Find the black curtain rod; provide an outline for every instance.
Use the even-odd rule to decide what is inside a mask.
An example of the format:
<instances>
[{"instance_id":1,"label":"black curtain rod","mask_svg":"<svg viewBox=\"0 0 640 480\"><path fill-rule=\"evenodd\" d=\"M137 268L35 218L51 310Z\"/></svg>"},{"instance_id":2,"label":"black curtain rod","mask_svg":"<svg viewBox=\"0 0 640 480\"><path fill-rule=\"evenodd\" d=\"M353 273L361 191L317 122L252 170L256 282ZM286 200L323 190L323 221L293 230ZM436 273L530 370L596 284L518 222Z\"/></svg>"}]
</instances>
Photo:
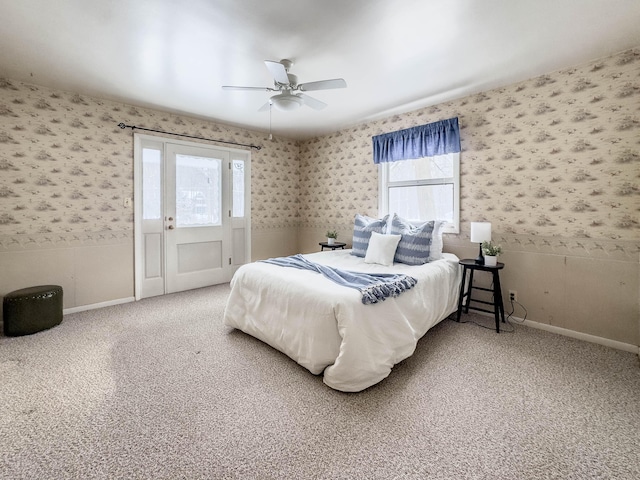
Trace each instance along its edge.
<instances>
[{"instance_id":1,"label":"black curtain rod","mask_svg":"<svg viewBox=\"0 0 640 480\"><path fill-rule=\"evenodd\" d=\"M249 147L257 150L261 150L261 146L249 144L245 144L233 142L207 138L194 136L178 133L169 132L141 127L128 125L122 122L117 125L122 129L128 128L135 129L153 132L171 135L202 140L215 142L234 145L238 146Z\"/></svg>"}]
</instances>

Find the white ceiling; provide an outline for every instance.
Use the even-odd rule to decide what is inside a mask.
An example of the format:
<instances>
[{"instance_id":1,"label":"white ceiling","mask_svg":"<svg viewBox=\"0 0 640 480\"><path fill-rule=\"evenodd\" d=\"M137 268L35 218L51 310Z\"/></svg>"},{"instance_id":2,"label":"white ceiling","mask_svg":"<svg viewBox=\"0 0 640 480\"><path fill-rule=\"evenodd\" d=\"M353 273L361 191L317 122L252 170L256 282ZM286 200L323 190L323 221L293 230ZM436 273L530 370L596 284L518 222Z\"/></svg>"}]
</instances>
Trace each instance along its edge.
<instances>
[{"instance_id":1,"label":"white ceiling","mask_svg":"<svg viewBox=\"0 0 640 480\"><path fill-rule=\"evenodd\" d=\"M310 138L366 121L416 109L548 73L640 45L640 0L55 0L0 0L0 76L58 89L191 115L264 132L269 130L269 112L257 112L270 96L266 91L222 91L221 85L274 86L263 60L293 59L292 71L301 83L343 77L349 88L308 93L330 105L320 112L305 106L294 112L273 111L273 133L292 138Z\"/></svg>"}]
</instances>

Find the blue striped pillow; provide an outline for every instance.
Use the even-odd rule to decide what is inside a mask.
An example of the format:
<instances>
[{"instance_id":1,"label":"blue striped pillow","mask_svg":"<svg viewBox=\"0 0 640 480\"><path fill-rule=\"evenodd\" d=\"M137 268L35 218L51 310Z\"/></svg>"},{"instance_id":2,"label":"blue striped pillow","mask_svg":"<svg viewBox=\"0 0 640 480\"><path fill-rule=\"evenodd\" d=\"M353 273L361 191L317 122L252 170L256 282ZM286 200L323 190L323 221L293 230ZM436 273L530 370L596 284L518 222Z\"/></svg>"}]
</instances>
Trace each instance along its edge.
<instances>
[{"instance_id":1,"label":"blue striped pillow","mask_svg":"<svg viewBox=\"0 0 640 480\"><path fill-rule=\"evenodd\" d=\"M421 265L430 262L431 249L433 234L436 221L429 221L420 225L415 226L406 220L394 214L391 223L391 234L400 234L401 238L394 257L394 262L404 263L410 265Z\"/></svg>"},{"instance_id":2,"label":"blue striped pillow","mask_svg":"<svg viewBox=\"0 0 640 480\"><path fill-rule=\"evenodd\" d=\"M381 234L386 233L387 227L387 221L389 216L387 215L381 219L375 219L358 214L356 214L355 218L352 245L352 250L351 254L360 257L365 257L372 231Z\"/></svg>"}]
</instances>

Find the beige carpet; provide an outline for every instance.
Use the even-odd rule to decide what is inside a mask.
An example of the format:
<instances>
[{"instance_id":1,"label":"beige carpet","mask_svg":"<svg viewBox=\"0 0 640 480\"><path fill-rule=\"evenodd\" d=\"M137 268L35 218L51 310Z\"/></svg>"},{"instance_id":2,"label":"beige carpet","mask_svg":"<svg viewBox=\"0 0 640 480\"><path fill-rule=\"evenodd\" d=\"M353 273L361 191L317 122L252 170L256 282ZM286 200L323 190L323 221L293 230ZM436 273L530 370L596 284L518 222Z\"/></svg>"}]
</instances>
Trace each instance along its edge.
<instances>
[{"instance_id":1,"label":"beige carpet","mask_svg":"<svg viewBox=\"0 0 640 480\"><path fill-rule=\"evenodd\" d=\"M591 479L640 479L640 366L636 355L516 325L514 333L497 333L470 323L460 324L447 320L432 329L419 343L415 355L395 367L388 379L361 393L347 394L334 391L290 359L253 338L222 326L222 315L229 285L224 285L66 316L60 326L31 336L14 338L0 337L0 478L7 479L234 479ZM463 317L491 326L493 319L471 314Z\"/></svg>"}]
</instances>

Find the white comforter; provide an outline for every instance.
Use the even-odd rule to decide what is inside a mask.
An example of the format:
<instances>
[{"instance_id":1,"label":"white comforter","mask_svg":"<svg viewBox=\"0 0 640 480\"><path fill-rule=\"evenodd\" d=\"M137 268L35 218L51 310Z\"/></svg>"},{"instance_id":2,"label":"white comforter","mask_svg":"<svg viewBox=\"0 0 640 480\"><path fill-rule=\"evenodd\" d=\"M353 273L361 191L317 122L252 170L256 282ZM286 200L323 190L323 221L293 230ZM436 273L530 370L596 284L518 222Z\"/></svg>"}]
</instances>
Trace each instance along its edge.
<instances>
[{"instance_id":1,"label":"white comforter","mask_svg":"<svg viewBox=\"0 0 640 480\"><path fill-rule=\"evenodd\" d=\"M260 262L245 265L238 269L231 282L231 290L224 316L224 323L259 339L286 354L314 374L324 373L324 382L333 389L349 392L360 391L385 379L394 365L413 354L418 340L433 326L456 310L461 277L458 259L454 254L444 254L444 259L420 266L397 264L391 267L364 263L362 258L350 255L350 249L304 255L311 261L347 270L374 273L405 273L419 280L415 287L396 298L389 298L377 304L363 305L358 290L337 285L319 273Z\"/></svg>"}]
</instances>

